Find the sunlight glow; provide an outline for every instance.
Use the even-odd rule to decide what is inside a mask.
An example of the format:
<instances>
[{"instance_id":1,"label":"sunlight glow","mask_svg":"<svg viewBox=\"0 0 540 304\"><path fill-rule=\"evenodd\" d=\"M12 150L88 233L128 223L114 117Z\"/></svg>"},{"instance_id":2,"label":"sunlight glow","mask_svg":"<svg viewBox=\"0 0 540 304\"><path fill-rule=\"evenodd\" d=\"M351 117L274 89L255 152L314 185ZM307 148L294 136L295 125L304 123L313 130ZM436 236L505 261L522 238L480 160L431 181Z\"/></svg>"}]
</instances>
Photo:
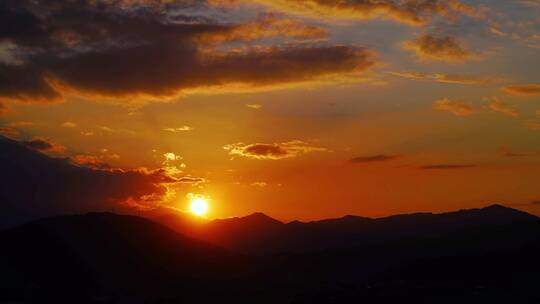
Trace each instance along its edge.
<instances>
[{"instance_id":1,"label":"sunlight glow","mask_svg":"<svg viewBox=\"0 0 540 304\"><path fill-rule=\"evenodd\" d=\"M198 216L202 216L206 214L208 211L209 207L208 202L205 198L200 197L196 197L191 199L190 204L190 209L192 213Z\"/></svg>"}]
</instances>

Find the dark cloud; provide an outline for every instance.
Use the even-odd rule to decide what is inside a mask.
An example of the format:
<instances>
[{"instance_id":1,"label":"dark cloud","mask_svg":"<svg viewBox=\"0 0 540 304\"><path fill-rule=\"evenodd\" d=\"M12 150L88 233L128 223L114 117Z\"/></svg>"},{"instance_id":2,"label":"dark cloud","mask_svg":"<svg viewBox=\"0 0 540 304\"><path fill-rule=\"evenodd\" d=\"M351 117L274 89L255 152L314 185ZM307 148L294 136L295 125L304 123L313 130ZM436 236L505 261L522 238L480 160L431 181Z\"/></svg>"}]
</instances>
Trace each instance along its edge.
<instances>
[{"instance_id":1,"label":"dark cloud","mask_svg":"<svg viewBox=\"0 0 540 304\"><path fill-rule=\"evenodd\" d=\"M382 154L378 155L366 156L356 157L350 160L351 163L364 163L375 162L386 161L394 159L399 157L399 155L383 155Z\"/></svg>"},{"instance_id":2,"label":"dark cloud","mask_svg":"<svg viewBox=\"0 0 540 304\"><path fill-rule=\"evenodd\" d=\"M75 213L93 211L109 211L114 208L121 209L125 201L147 201L147 197L162 197L168 189L163 185L175 181L162 174L151 172L94 169L75 165L65 158L54 158L27 147L27 144L0 136L0 202L0 223L4 226L39 217L67 213Z\"/></svg>"},{"instance_id":3,"label":"dark cloud","mask_svg":"<svg viewBox=\"0 0 540 304\"><path fill-rule=\"evenodd\" d=\"M530 155L523 153L517 153L512 151L509 147L505 146L501 146L500 149L502 156L507 157L513 158L520 157L525 157Z\"/></svg>"},{"instance_id":4,"label":"dark cloud","mask_svg":"<svg viewBox=\"0 0 540 304\"><path fill-rule=\"evenodd\" d=\"M427 170L436 170L455 169L465 169L472 168L476 167L476 165L470 164L435 164L431 165L427 165L419 167L420 169Z\"/></svg>"},{"instance_id":5,"label":"dark cloud","mask_svg":"<svg viewBox=\"0 0 540 304\"><path fill-rule=\"evenodd\" d=\"M65 148L62 146L49 140L42 138L33 138L33 139L21 142L23 145L29 148L37 151L46 152L62 152Z\"/></svg>"},{"instance_id":6,"label":"dark cloud","mask_svg":"<svg viewBox=\"0 0 540 304\"><path fill-rule=\"evenodd\" d=\"M289 158L312 152L316 152L329 151L326 148L314 146L305 142L297 140L279 143L260 143L250 144L238 143L227 145L223 148L227 150L231 156L238 156L262 160L275 160Z\"/></svg>"},{"instance_id":7,"label":"dark cloud","mask_svg":"<svg viewBox=\"0 0 540 304\"><path fill-rule=\"evenodd\" d=\"M1 3L0 41L8 41L14 45L13 50L21 64L0 64L0 98L35 102L56 101L69 94L125 99L137 97L160 98L171 98L186 90L204 87L223 87L240 84L251 88L294 82L310 81L322 77L365 71L375 63L372 52L362 48L345 46L298 44L293 43L278 47L256 47L241 51L207 47L207 42L250 41L266 37L284 36L302 39L322 37L325 33L316 27L304 25L300 22L268 16L259 21L243 24L224 24L202 17L185 16L178 13L180 8L198 9L205 6L205 1L59 1L8 0Z\"/></svg>"}]
</instances>

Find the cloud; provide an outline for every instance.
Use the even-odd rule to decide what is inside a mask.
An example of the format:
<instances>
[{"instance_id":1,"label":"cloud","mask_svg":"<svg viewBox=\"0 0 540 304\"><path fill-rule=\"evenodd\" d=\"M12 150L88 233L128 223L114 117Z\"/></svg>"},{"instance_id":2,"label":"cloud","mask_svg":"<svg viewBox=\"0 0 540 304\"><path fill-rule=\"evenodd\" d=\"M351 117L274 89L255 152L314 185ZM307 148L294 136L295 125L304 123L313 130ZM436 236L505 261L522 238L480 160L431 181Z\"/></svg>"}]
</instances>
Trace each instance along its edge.
<instances>
[{"instance_id":1,"label":"cloud","mask_svg":"<svg viewBox=\"0 0 540 304\"><path fill-rule=\"evenodd\" d=\"M166 184L176 181L158 172L111 170L94 169L76 165L66 158L53 158L33 149L28 148L28 144L0 136L0 169L4 177L0 189L0 197L2 201L0 208L0 224L6 226L41 217L62 214L95 211L109 211L114 208L129 212L129 208L122 209L123 203L128 200L135 201L142 201L146 204L158 204L148 201L149 196L160 197L167 192Z\"/></svg>"},{"instance_id":2,"label":"cloud","mask_svg":"<svg viewBox=\"0 0 540 304\"><path fill-rule=\"evenodd\" d=\"M297 140L287 142L266 144L267 143L259 143L251 144L237 143L224 146L224 149L229 151L229 155L234 156L239 156L253 159L264 160L276 160L295 157L304 154L312 152L321 152L328 151L328 148L313 146L303 141Z\"/></svg>"},{"instance_id":3,"label":"cloud","mask_svg":"<svg viewBox=\"0 0 540 304\"><path fill-rule=\"evenodd\" d=\"M185 125L184 126L172 128L172 127L163 128L164 131L175 133L178 132L182 132L191 131L195 129L189 126Z\"/></svg>"},{"instance_id":4,"label":"cloud","mask_svg":"<svg viewBox=\"0 0 540 304\"><path fill-rule=\"evenodd\" d=\"M0 116L4 115L5 114L10 112L10 110L4 103L0 102Z\"/></svg>"},{"instance_id":5,"label":"cloud","mask_svg":"<svg viewBox=\"0 0 540 304\"><path fill-rule=\"evenodd\" d=\"M121 157L117 154L104 154L108 152L107 148L100 151L103 155L90 155L84 154L71 157L71 161L79 165L91 168L100 169L114 169L106 161L118 159Z\"/></svg>"},{"instance_id":6,"label":"cloud","mask_svg":"<svg viewBox=\"0 0 540 304\"><path fill-rule=\"evenodd\" d=\"M498 99L496 98L492 98L487 107L492 111L495 112L501 113L507 116L513 117L517 117L520 115L517 111Z\"/></svg>"},{"instance_id":7,"label":"cloud","mask_svg":"<svg viewBox=\"0 0 540 304\"><path fill-rule=\"evenodd\" d=\"M90 131L82 131L81 130L80 135L87 137L85 136L93 136L94 134L94 132Z\"/></svg>"},{"instance_id":8,"label":"cloud","mask_svg":"<svg viewBox=\"0 0 540 304\"><path fill-rule=\"evenodd\" d=\"M480 10L477 9L458 0L430 0L408 1L378 0L343 0L339 1L317 0L259 0L251 1L229 0L222 0L222 2L253 3L253 2L260 3L274 9L290 14L316 18L318 19L323 18L343 20L366 19L382 19L400 22L415 26L423 25L430 21L434 16L441 16L451 19L456 19L458 16L463 15L474 17L480 17Z\"/></svg>"},{"instance_id":9,"label":"cloud","mask_svg":"<svg viewBox=\"0 0 540 304\"><path fill-rule=\"evenodd\" d=\"M9 138L17 138L21 135L19 130L16 129L11 127L0 127L0 136L3 136Z\"/></svg>"},{"instance_id":10,"label":"cloud","mask_svg":"<svg viewBox=\"0 0 540 304\"><path fill-rule=\"evenodd\" d=\"M264 182L254 182L250 184L251 186L264 188L264 187L268 186L268 183Z\"/></svg>"},{"instance_id":11,"label":"cloud","mask_svg":"<svg viewBox=\"0 0 540 304\"><path fill-rule=\"evenodd\" d=\"M528 83L526 84L517 84L506 86L501 88L502 91L508 94L518 96L536 96L540 95L540 84L532 83Z\"/></svg>"},{"instance_id":12,"label":"cloud","mask_svg":"<svg viewBox=\"0 0 540 304\"><path fill-rule=\"evenodd\" d=\"M455 75L439 73L431 74L427 73L413 72L386 72L391 75L408 79L413 80L417 80L432 81L442 83L454 84L467 85L482 85L487 84L495 80L494 79L485 77L479 77L460 75Z\"/></svg>"},{"instance_id":13,"label":"cloud","mask_svg":"<svg viewBox=\"0 0 540 304\"><path fill-rule=\"evenodd\" d=\"M64 151L65 147L56 143L53 142L47 139L38 137L36 137L32 139L27 141L22 141L21 143L28 148L38 151L43 152L51 152L60 153Z\"/></svg>"},{"instance_id":14,"label":"cloud","mask_svg":"<svg viewBox=\"0 0 540 304\"><path fill-rule=\"evenodd\" d=\"M530 121L526 121L525 124L526 127L532 130L540 130L540 122L532 120L528 120Z\"/></svg>"},{"instance_id":15,"label":"cloud","mask_svg":"<svg viewBox=\"0 0 540 304\"><path fill-rule=\"evenodd\" d=\"M262 105L260 104L246 104L246 107L253 109L256 109L257 110L262 108Z\"/></svg>"},{"instance_id":16,"label":"cloud","mask_svg":"<svg viewBox=\"0 0 540 304\"><path fill-rule=\"evenodd\" d=\"M145 100L166 100L201 89L218 88L223 91L234 90L240 86L248 90L260 88L272 89L283 85L317 81L332 78L339 80L345 75L354 75L365 71L376 63L373 52L361 47L306 43L274 43L233 48L220 44L216 47L208 46L208 42L221 43L232 40L251 40L284 34L296 37L318 37L322 35L321 30L289 19L280 19L272 15L264 15L261 19L243 24L224 23L194 14L190 16L179 14L179 8L196 10L205 9L205 1L174 1L163 5L158 1L55 1L5 0L0 5L3 15L0 22L0 38L15 43L22 61L20 65L0 64L0 99L33 102L53 102L62 100L66 96L78 96L100 100L111 100L117 102L141 102Z\"/></svg>"},{"instance_id":17,"label":"cloud","mask_svg":"<svg viewBox=\"0 0 540 304\"><path fill-rule=\"evenodd\" d=\"M378 154L380 155L376 155L366 156L356 157L350 160L349 162L354 163L363 163L376 162L392 160L399 157L399 155L388 155Z\"/></svg>"},{"instance_id":18,"label":"cloud","mask_svg":"<svg viewBox=\"0 0 540 304\"><path fill-rule=\"evenodd\" d=\"M164 160L165 163L169 162L173 162L178 160L182 160L183 158L179 155L177 155L171 152L168 152L163 154Z\"/></svg>"},{"instance_id":19,"label":"cloud","mask_svg":"<svg viewBox=\"0 0 540 304\"><path fill-rule=\"evenodd\" d=\"M197 184L206 183L207 181L205 178L189 176L184 176L175 180L180 183L193 184Z\"/></svg>"},{"instance_id":20,"label":"cloud","mask_svg":"<svg viewBox=\"0 0 540 304\"><path fill-rule=\"evenodd\" d=\"M453 62L463 62L476 56L465 49L460 41L456 38L452 36L436 36L429 34L424 34L417 37L416 39L404 42L403 45L404 48L415 52L416 56L422 59L426 59Z\"/></svg>"},{"instance_id":21,"label":"cloud","mask_svg":"<svg viewBox=\"0 0 540 304\"><path fill-rule=\"evenodd\" d=\"M466 103L459 101L454 101L447 98L443 98L434 102L433 107L434 110L449 112L455 115L460 116L468 116L473 114L477 112L477 109L470 105Z\"/></svg>"},{"instance_id":22,"label":"cloud","mask_svg":"<svg viewBox=\"0 0 540 304\"><path fill-rule=\"evenodd\" d=\"M427 170L437 170L456 169L465 169L472 168L476 167L476 165L468 164L435 164L431 165L426 165L419 167L420 169Z\"/></svg>"},{"instance_id":23,"label":"cloud","mask_svg":"<svg viewBox=\"0 0 540 304\"><path fill-rule=\"evenodd\" d=\"M16 122L9 123L8 126L11 127L33 127L37 125L35 122L29 121L14 121Z\"/></svg>"},{"instance_id":24,"label":"cloud","mask_svg":"<svg viewBox=\"0 0 540 304\"><path fill-rule=\"evenodd\" d=\"M326 38L328 34L327 30L320 27L306 24L300 20L285 18L280 18L271 13L265 13L258 16L257 20L250 22L233 26L224 31L206 32L199 35L195 38L197 42L204 43L219 43L235 41L251 41L268 38L281 37L285 37L303 40L321 39Z\"/></svg>"},{"instance_id":25,"label":"cloud","mask_svg":"<svg viewBox=\"0 0 540 304\"><path fill-rule=\"evenodd\" d=\"M71 158L71 159L74 163L85 167L97 169L111 169L111 166L104 162L102 158L98 156L90 155L76 155Z\"/></svg>"},{"instance_id":26,"label":"cloud","mask_svg":"<svg viewBox=\"0 0 540 304\"><path fill-rule=\"evenodd\" d=\"M77 127L77 124L73 122L65 121L67 122L62 123L61 126L65 128L73 128Z\"/></svg>"},{"instance_id":27,"label":"cloud","mask_svg":"<svg viewBox=\"0 0 540 304\"><path fill-rule=\"evenodd\" d=\"M517 153L513 152L506 146L501 146L500 149L501 154L506 157L525 157L529 155L522 153Z\"/></svg>"},{"instance_id":28,"label":"cloud","mask_svg":"<svg viewBox=\"0 0 540 304\"><path fill-rule=\"evenodd\" d=\"M106 126L99 126L99 129L105 132L110 133L121 133L126 134L133 135L136 133L132 130L126 129L117 129Z\"/></svg>"}]
</instances>

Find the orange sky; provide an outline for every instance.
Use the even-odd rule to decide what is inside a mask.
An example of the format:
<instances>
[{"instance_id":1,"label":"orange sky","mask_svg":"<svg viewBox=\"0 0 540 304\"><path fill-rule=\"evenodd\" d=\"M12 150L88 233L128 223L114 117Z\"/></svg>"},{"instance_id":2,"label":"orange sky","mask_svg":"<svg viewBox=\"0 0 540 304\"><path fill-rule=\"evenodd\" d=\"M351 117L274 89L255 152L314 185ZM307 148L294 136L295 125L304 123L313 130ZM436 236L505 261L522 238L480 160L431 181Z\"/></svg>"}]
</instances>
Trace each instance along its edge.
<instances>
[{"instance_id":1,"label":"orange sky","mask_svg":"<svg viewBox=\"0 0 540 304\"><path fill-rule=\"evenodd\" d=\"M112 206L148 209L170 208L187 211L189 192L211 198L210 218L244 215L260 211L282 220L305 220L353 214L375 216L422 211L442 211L483 206L498 202L540 215L540 74L538 68L540 41L540 6L537 1L467 0L437 1L410 7L399 1L342 1L341 6L318 0L234 1L95 1L82 6L38 4L11 0L6 3L14 30L0 32L0 130L3 135L20 141L42 140L51 147L31 147L51 156L69 158L73 164L98 170L160 174L169 179L157 181L166 192L136 191L128 198L105 200Z\"/></svg>"}]
</instances>

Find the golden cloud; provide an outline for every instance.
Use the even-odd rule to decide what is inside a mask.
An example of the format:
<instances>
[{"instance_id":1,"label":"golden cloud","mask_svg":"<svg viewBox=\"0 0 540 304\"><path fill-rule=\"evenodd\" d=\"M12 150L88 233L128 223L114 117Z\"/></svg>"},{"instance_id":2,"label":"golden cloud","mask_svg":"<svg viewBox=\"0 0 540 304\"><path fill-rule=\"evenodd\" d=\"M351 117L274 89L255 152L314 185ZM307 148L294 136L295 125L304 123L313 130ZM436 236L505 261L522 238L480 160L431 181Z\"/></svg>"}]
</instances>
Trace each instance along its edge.
<instances>
[{"instance_id":1,"label":"golden cloud","mask_svg":"<svg viewBox=\"0 0 540 304\"><path fill-rule=\"evenodd\" d=\"M450 112L451 113L458 116L468 116L473 114L477 112L477 109L470 105L466 103L459 101L453 101L448 98L444 98L434 102L433 109L440 111Z\"/></svg>"},{"instance_id":2,"label":"golden cloud","mask_svg":"<svg viewBox=\"0 0 540 304\"><path fill-rule=\"evenodd\" d=\"M505 115L513 117L517 117L520 115L517 111L498 99L499 98L492 98L487 107L492 111L504 114Z\"/></svg>"},{"instance_id":3,"label":"golden cloud","mask_svg":"<svg viewBox=\"0 0 540 304\"><path fill-rule=\"evenodd\" d=\"M391 20L408 24L414 26L418 26L423 25L430 21L434 16L442 16L454 20L460 15L464 15L472 17L482 17L482 10L466 4L459 0L410 0L406 1L378 0L342 0L338 1L318 0L256 0L252 1L238 0L217 0L213 3L249 3L247 4L256 3L262 4L276 10L291 14L320 19L321 18L344 20L365 19L380 19Z\"/></svg>"},{"instance_id":4,"label":"golden cloud","mask_svg":"<svg viewBox=\"0 0 540 304\"><path fill-rule=\"evenodd\" d=\"M387 73L393 76L414 80L434 81L434 82L454 84L467 85L480 85L487 84L495 80L494 78L482 77L469 76L463 75L458 75L439 73L432 74L428 73L414 72L395 72L391 71Z\"/></svg>"},{"instance_id":5,"label":"golden cloud","mask_svg":"<svg viewBox=\"0 0 540 304\"><path fill-rule=\"evenodd\" d=\"M540 84L534 83L528 83L524 84L519 84L509 85L502 88L500 89L504 92L511 95L520 96L536 96L540 95Z\"/></svg>"},{"instance_id":6,"label":"golden cloud","mask_svg":"<svg viewBox=\"0 0 540 304\"><path fill-rule=\"evenodd\" d=\"M404 48L415 52L417 57L421 59L426 59L453 62L462 62L475 57L475 55L465 49L460 41L456 38L452 36L436 36L428 34L423 34L413 40L404 42L403 45Z\"/></svg>"},{"instance_id":7,"label":"golden cloud","mask_svg":"<svg viewBox=\"0 0 540 304\"><path fill-rule=\"evenodd\" d=\"M257 20L250 22L233 26L224 31L208 32L202 33L194 38L197 43L221 43L233 41L251 41L268 38L281 37L285 37L303 40L321 39L326 38L328 34L327 30L320 27L306 24L303 21L286 18L279 18L270 12L259 16Z\"/></svg>"}]
</instances>

